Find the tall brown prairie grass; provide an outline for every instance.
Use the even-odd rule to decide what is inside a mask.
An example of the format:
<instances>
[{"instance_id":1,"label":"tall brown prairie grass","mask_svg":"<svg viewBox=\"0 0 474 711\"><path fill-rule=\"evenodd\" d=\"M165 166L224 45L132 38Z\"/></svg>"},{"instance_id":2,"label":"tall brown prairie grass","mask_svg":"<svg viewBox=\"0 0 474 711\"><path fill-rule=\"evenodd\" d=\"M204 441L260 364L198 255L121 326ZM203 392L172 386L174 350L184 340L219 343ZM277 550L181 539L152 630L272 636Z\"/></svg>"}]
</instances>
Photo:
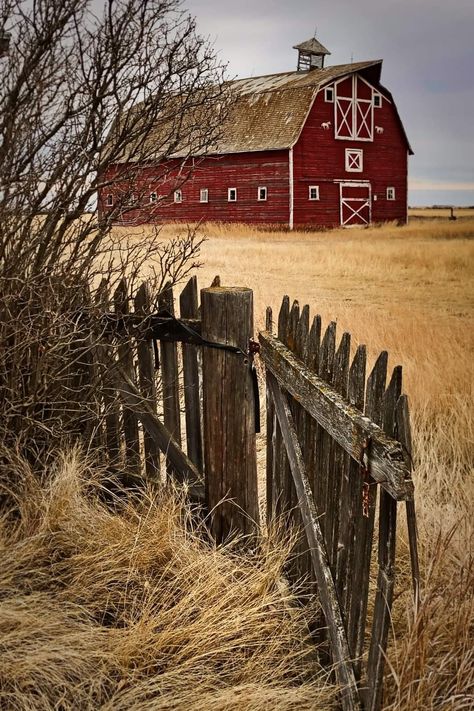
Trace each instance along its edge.
<instances>
[{"instance_id":1,"label":"tall brown prairie grass","mask_svg":"<svg viewBox=\"0 0 474 711\"><path fill-rule=\"evenodd\" d=\"M335 694L324 672L317 667L314 651L308 641L307 620L279 581L289 544L262 539L256 552L239 555L231 544L216 549L203 530L195 531L186 505L171 493L145 497L126 503L117 499L114 510L101 502L97 472L84 464L75 452L60 461L42 486L21 460L14 461L3 452L3 481L17 482L6 494L9 505L0 523L0 632L1 636L0 707L6 709L97 709L230 710L299 709L332 708Z\"/></svg>"}]
</instances>

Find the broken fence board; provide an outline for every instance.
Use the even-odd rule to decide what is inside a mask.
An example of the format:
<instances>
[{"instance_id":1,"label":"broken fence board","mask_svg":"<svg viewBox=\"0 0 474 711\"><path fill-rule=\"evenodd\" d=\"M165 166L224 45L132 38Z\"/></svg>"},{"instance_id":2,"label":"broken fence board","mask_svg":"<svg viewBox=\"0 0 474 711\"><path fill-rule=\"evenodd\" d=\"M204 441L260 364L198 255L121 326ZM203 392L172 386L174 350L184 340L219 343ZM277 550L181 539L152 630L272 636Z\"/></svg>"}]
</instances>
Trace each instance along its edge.
<instances>
[{"instance_id":1,"label":"broken fence board","mask_svg":"<svg viewBox=\"0 0 474 711\"><path fill-rule=\"evenodd\" d=\"M289 406L276 380L271 374L267 372L267 380L274 402L275 408L289 460L310 550L319 590L319 594L328 629L337 680L341 687L341 703L344 711L360 708L359 696L347 642L343 619L336 592L334 581L330 570L323 537L317 514L309 481L307 477L301 450Z\"/></svg>"},{"instance_id":2,"label":"broken fence board","mask_svg":"<svg viewBox=\"0 0 474 711\"><path fill-rule=\"evenodd\" d=\"M165 453L172 466L179 475L180 481L188 484L191 496L204 503L204 486L200 473L153 411L149 404L125 372L117 368L115 380L121 398L140 420L144 428L156 441L161 451Z\"/></svg>"},{"instance_id":3,"label":"broken fence board","mask_svg":"<svg viewBox=\"0 0 474 711\"><path fill-rule=\"evenodd\" d=\"M418 550L418 537L415 508L415 499L406 502L406 511L408 534L414 596L415 604L417 609L420 601L420 572ZM402 445L407 467L411 470L413 465L412 460L412 442L408 401L407 395L401 395L397 403L396 410L396 427L397 437Z\"/></svg>"}]
</instances>

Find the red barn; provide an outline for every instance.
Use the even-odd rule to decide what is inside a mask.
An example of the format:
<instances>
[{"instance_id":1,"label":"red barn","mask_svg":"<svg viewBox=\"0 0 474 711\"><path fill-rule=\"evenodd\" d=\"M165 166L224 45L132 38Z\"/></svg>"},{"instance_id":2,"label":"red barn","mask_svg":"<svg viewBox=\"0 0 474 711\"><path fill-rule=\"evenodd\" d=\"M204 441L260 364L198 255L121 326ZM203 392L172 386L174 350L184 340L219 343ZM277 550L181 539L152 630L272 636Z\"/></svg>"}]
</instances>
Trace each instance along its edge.
<instances>
[{"instance_id":1,"label":"red barn","mask_svg":"<svg viewBox=\"0 0 474 711\"><path fill-rule=\"evenodd\" d=\"M162 161L135 167L134 202L119 214L118 221L124 223L217 221L277 225L291 229L298 227L364 226L375 222L394 221L405 224L407 217L407 159L412 152L392 95L380 82L382 60L324 67L324 57L329 53L315 38L298 46L298 71L233 81L231 85L235 99L218 145L205 155L195 155L189 179L183 181L183 157L178 150L166 164L165 179ZM114 209L125 186L118 181L100 194L99 211ZM110 165L107 177L119 176L122 166Z\"/></svg>"}]
</instances>

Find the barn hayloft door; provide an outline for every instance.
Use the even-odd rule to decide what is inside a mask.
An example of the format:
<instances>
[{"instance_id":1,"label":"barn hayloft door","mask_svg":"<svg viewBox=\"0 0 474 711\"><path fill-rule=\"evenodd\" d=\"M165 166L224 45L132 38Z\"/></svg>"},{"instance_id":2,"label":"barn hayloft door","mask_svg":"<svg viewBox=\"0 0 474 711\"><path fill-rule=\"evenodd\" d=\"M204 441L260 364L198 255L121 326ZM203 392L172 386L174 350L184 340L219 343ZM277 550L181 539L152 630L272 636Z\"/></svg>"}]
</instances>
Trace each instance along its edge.
<instances>
[{"instance_id":1,"label":"barn hayloft door","mask_svg":"<svg viewBox=\"0 0 474 711\"><path fill-rule=\"evenodd\" d=\"M370 183L340 183L340 215L341 225L345 227L368 226L371 222L371 187Z\"/></svg>"}]
</instances>

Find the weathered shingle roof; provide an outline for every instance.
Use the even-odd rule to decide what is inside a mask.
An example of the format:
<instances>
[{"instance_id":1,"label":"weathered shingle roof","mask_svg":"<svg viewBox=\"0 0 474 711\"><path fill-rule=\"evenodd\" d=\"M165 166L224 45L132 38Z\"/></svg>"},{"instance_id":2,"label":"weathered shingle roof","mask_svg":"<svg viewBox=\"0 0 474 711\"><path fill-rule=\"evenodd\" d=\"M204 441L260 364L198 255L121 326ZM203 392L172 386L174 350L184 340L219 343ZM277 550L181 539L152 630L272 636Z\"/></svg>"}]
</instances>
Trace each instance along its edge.
<instances>
[{"instance_id":1,"label":"weathered shingle roof","mask_svg":"<svg viewBox=\"0 0 474 711\"><path fill-rule=\"evenodd\" d=\"M305 71L283 73L236 80L228 83L228 88L234 95L234 101L226 121L222 126L221 139L214 145L196 149L193 144L192 133L188 133L187 143L173 150L171 157L181 158L191 155L222 155L226 154L290 149L297 141L318 91L327 84L359 71L388 96L388 92L380 86L382 60L374 60ZM152 132L147 140L151 148L155 145L163 150L163 138L166 134L167 122L165 121ZM200 126L199 130L202 134L202 123L195 114L190 122ZM155 157L158 161L163 154L158 150Z\"/></svg>"}]
</instances>

